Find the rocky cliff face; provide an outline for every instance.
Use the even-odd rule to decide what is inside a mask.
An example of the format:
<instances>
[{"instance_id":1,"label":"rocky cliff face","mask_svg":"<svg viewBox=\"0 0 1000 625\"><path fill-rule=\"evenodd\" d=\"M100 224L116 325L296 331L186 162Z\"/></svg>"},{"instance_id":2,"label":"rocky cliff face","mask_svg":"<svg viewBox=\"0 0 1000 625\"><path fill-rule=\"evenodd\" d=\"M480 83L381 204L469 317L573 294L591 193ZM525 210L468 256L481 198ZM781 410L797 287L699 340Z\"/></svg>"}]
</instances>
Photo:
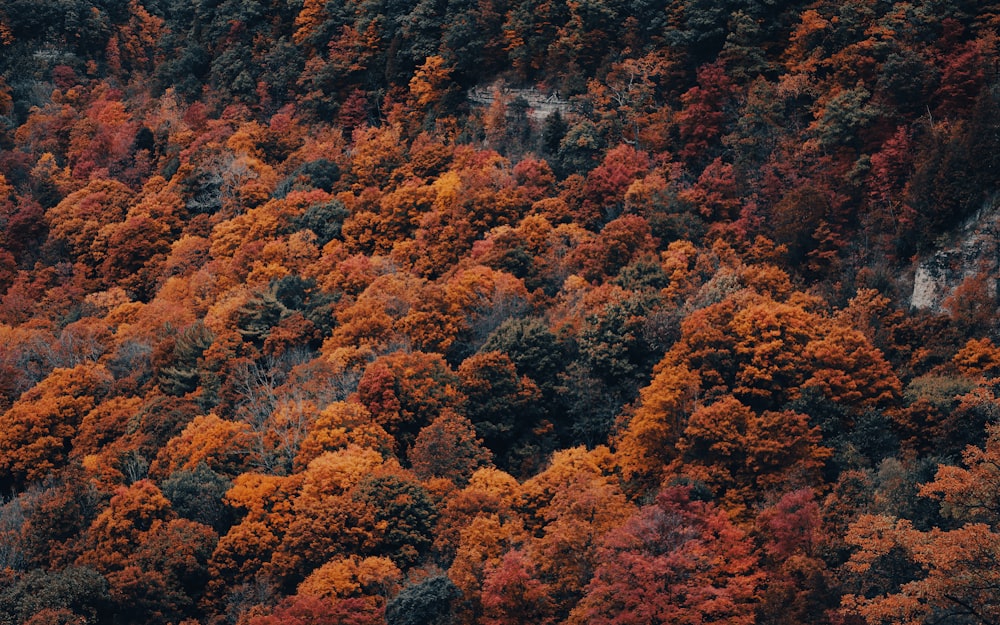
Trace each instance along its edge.
<instances>
[{"instance_id":1,"label":"rocky cliff face","mask_svg":"<svg viewBox=\"0 0 1000 625\"><path fill-rule=\"evenodd\" d=\"M526 106L526 115L535 122L542 122L552 114L557 111L564 115L570 111L572 106L570 102L561 98L557 92L544 93L534 88L511 88L499 82L489 86L478 86L469 90L467 94L468 100L475 105L487 107L491 106L498 98L508 104L522 98Z\"/></svg>"},{"instance_id":2,"label":"rocky cliff face","mask_svg":"<svg viewBox=\"0 0 1000 625\"><path fill-rule=\"evenodd\" d=\"M915 272L913 290L910 301L911 308L943 313L943 304L965 280L983 274L987 276L986 284L992 297L997 298L997 282L1000 277L1000 207L996 198L981 211L963 225L956 234L951 244L942 248L929 257L920 260Z\"/></svg>"}]
</instances>

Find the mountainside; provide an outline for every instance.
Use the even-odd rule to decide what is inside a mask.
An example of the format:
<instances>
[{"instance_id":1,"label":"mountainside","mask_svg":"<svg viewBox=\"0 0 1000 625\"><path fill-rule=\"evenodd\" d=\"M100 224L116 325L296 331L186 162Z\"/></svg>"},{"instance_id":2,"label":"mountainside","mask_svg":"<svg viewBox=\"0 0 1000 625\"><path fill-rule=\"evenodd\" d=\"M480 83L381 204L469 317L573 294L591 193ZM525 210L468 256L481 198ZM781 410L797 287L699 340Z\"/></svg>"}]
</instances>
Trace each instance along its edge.
<instances>
[{"instance_id":1,"label":"mountainside","mask_svg":"<svg viewBox=\"0 0 1000 625\"><path fill-rule=\"evenodd\" d=\"M1000 357L995 224L1000 173L1000 6L991 2L694 0L393 0L5 0L0 15L0 625L742 624L992 624L1000 622Z\"/></svg>"}]
</instances>

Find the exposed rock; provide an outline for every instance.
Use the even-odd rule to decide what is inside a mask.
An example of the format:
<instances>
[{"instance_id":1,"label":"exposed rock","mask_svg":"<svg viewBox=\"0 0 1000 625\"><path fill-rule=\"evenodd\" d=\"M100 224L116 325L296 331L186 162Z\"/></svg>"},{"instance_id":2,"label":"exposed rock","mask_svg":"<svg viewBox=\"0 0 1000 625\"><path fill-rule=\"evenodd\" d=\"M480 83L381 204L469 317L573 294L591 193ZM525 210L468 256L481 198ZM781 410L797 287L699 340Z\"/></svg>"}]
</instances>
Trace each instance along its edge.
<instances>
[{"instance_id":1,"label":"exposed rock","mask_svg":"<svg viewBox=\"0 0 1000 625\"><path fill-rule=\"evenodd\" d=\"M508 105L519 98L524 100L527 104L527 115L532 121L541 122L557 111L564 115L572 109L571 103L567 100L561 98L558 92L545 93L535 88L510 88L500 82L487 87L477 86L469 90L467 94L468 100L474 104L487 107L491 105L499 98Z\"/></svg>"},{"instance_id":2,"label":"exposed rock","mask_svg":"<svg viewBox=\"0 0 1000 625\"><path fill-rule=\"evenodd\" d=\"M915 272L913 290L910 302L911 308L943 313L943 304L966 279L984 273L990 278L987 282L990 296L997 297L997 279L1000 275L1000 208L996 202L991 202L988 206L967 221L958 231L952 245L939 250L929 257L920 260Z\"/></svg>"}]
</instances>

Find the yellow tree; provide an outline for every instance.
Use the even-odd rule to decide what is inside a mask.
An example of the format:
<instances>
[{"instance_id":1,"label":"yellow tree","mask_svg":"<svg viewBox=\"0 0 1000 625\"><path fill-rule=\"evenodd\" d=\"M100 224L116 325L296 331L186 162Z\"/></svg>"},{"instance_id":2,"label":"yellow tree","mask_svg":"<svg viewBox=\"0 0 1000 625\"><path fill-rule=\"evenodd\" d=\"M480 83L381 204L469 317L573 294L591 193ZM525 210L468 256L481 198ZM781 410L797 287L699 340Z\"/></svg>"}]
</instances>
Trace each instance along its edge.
<instances>
[{"instance_id":1,"label":"yellow tree","mask_svg":"<svg viewBox=\"0 0 1000 625\"><path fill-rule=\"evenodd\" d=\"M771 301L769 297L750 303L737 312L729 325L735 339L734 351L738 362L732 389L734 395L754 407L765 408L779 407L792 397L802 382L807 362L803 357L803 349L815 333L818 321L817 317L796 304Z\"/></svg>"},{"instance_id":2,"label":"yellow tree","mask_svg":"<svg viewBox=\"0 0 1000 625\"><path fill-rule=\"evenodd\" d=\"M607 448L599 447L590 451L580 447L555 453L548 468L522 485L521 502L529 529L535 537L524 549L536 565L537 578L547 585L552 613L565 616L582 595L599 563L598 553L601 539L608 531L623 524L636 510L627 500L614 473L613 457Z\"/></svg>"},{"instance_id":3,"label":"yellow tree","mask_svg":"<svg viewBox=\"0 0 1000 625\"><path fill-rule=\"evenodd\" d=\"M294 462L296 469L305 468L310 462L324 453L341 450L353 445L378 451L388 457L395 447L395 440L374 419L370 411L361 403L346 401L338 401L331 404L322 410L310 426L300 446Z\"/></svg>"},{"instance_id":4,"label":"yellow tree","mask_svg":"<svg viewBox=\"0 0 1000 625\"><path fill-rule=\"evenodd\" d=\"M922 486L919 495L939 500L942 513L956 522L954 529L919 530L910 520L884 515L863 515L851 526L846 539L856 549L846 567L863 581L863 593L845 596L843 603L847 612L859 614L871 625L901 623L916 625L933 621L990 625L1000 618L1000 501L1000 426L987 426L987 439L983 447L969 446L963 454L962 466L940 466L934 480Z\"/></svg>"},{"instance_id":5,"label":"yellow tree","mask_svg":"<svg viewBox=\"0 0 1000 625\"><path fill-rule=\"evenodd\" d=\"M439 507L441 511L434 534L435 538L434 547L439 559L444 562L452 562L461 541L461 533L471 520L482 515L496 514L503 518L509 518L515 515L514 510L517 504L520 486L515 478L500 470L493 468L481 468L474 473L465 487L448 495Z\"/></svg>"},{"instance_id":6,"label":"yellow tree","mask_svg":"<svg viewBox=\"0 0 1000 625\"><path fill-rule=\"evenodd\" d=\"M688 418L695 408L700 384L699 376L685 366L672 364L665 359L657 367L650 385L640 390L640 403L628 420L616 442L616 453L625 477L634 480L657 482L665 467L676 455L675 445L684 431Z\"/></svg>"},{"instance_id":7,"label":"yellow tree","mask_svg":"<svg viewBox=\"0 0 1000 625\"><path fill-rule=\"evenodd\" d=\"M711 404L700 407L692 413L677 447L680 454L671 465L672 471L703 483L733 511L741 510L766 498L767 494L777 490L809 486L819 482L819 472L830 452L821 446L819 428L810 427L807 416L789 411L768 411L758 414L735 398L726 396Z\"/></svg>"},{"instance_id":8,"label":"yellow tree","mask_svg":"<svg viewBox=\"0 0 1000 625\"><path fill-rule=\"evenodd\" d=\"M9 486L21 487L24 483L50 477L65 464L78 428L84 418L111 389L112 377L104 366L88 362L69 369L55 369L43 380L20 397L0 418L0 481Z\"/></svg>"},{"instance_id":9,"label":"yellow tree","mask_svg":"<svg viewBox=\"0 0 1000 625\"><path fill-rule=\"evenodd\" d=\"M802 384L802 388L817 388L828 398L839 404L859 410L889 406L899 398L902 388L900 381L880 351L872 345L862 332L834 322L825 335L812 341L806 346L805 355L812 368L810 377Z\"/></svg>"},{"instance_id":10,"label":"yellow tree","mask_svg":"<svg viewBox=\"0 0 1000 625\"><path fill-rule=\"evenodd\" d=\"M253 583L278 547L292 519L292 499L302 483L302 475L282 476L269 475L253 472L245 472L236 477L232 486L225 496L225 502L236 511L239 519L219 541L211 557L209 567L211 579L208 585L209 596L214 602L223 603L226 595L244 584Z\"/></svg>"},{"instance_id":11,"label":"yellow tree","mask_svg":"<svg viewBox=\"0 0 1000 625\"><path fill-rule=\"evenodd\" d=\"M46 213L50 240L66 247L74 259L79 260L92 269L96 269L98 264L103 258L103 250L94 249L100 230L108 224L122 222L134 198L134 193L124 184L112 180L94 179L81 189L70 194Z\"/></svg>"},{"instance_id":12,"label":"yellow tree","mask_svg":"<svg viewBox=\"0 0 1000 625\"><path fill-rule=\"evenodd\" d=\"M384 608L387 597L395 593L402 579L402 572L391 559L379 556L365 557L352 555L344 557L337 557L324 564L310 574L297 588L297 594L329 599L361 598L373 610Z\"/></svg>"},{"instance_id":13,"label":"yellow tree","mask_svg":"<svg viewBox=\"0 0 1000 625\"><path fill-rule=\"evenodd\" d=\"M89 548L81 557L81 563L93 565L104 573L121 570L130 564L130 558L138 548L143 534L154 530L176 517L169 502L151 480L141 480L127 487L119 487L107 507L94 520L88 530Z\"/></svg>"},{"instance_id":14,"label":"yellow tree","mask_svg":"<svg viewBox=\"0 0 1000 625\"><path fill-rule=\"evenodd\" d=\"M462 591L463 599L457 615L458 622L464 625L471 625L479 622L484 613L482 591L485 579L495 569L501 565L504 555L528 542L529 536L519 519L494 513L475 516L460 532L460 539L455 558L448 572L449 579Z\"/></svg>"},{"instance_id":15,"label":"yellow tree","mask_svg":"<svg viewBox=\"0 0 1000 625\"><path fill-rule=\"evenodd\" d=\"M251 450L253 446L251 428L247 423L223 419L214 414L195 417L180 434L173 438L160 450L150 469L153 476L165 477L178 470L192 470L202 463L218 473L231 476L239 475L253 464Z\"/></svg>"},{"instance_id":16,"label":"yellow tree","mask_svg":"<svg viewBox=\"0 0 1000 625\"><path fill-rule=\"evenodd\" d=\"M452 70L443 57L436 55L427 57L422 65L416 69L409 83L410 95L414 105L420 110L428 111L430 107L446 96Z\"/></svg>"},{"instance_id":17,"label":"yellow tree","mask_svg":"<svg viewBox=\"0 0 1000 625\"><path fill-rule=\"evenodd\" d=\"M370 509L361 502L352 499L352 490L366 478L382 470L385 462L381 454L376 451L353 446L338 451L325 453L310 462L301 475L302 484L291 500L283 533L265 570L269 576L287 586L299 583L315 569L339 554L373 549L377 542L379 533L386 527L373 527ZM394 464L384 469L390 471L399 467Z\"/></svg>"}]
</instances>

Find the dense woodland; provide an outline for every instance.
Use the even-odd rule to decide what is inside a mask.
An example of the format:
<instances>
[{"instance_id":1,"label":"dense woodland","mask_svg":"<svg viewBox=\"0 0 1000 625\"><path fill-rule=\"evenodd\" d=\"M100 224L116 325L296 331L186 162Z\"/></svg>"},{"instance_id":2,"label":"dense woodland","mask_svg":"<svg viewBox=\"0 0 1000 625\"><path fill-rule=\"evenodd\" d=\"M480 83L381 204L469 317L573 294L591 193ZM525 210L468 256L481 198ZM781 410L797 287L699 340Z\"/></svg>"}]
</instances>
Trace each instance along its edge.
<instances>
[{"instance_id":1,"label":"dense woodland","mask_svg":"<svg viewBox=\"0 0 1000 625\"><path fill-rule=\"evenodd\" d=\"M912 311L908 304L915 262L952 240L961 223L996 206L1000 176L1000 4L967 0L664 0L3 0L0 17L0 625L302 625L995 624L1000 622L1000 320L993 268L970 274L936 310ZM550 97L556 112L542 118L523 93ZM493 94L488 106L469 101L472 88Z\"/></svg>"}]
</instances>

